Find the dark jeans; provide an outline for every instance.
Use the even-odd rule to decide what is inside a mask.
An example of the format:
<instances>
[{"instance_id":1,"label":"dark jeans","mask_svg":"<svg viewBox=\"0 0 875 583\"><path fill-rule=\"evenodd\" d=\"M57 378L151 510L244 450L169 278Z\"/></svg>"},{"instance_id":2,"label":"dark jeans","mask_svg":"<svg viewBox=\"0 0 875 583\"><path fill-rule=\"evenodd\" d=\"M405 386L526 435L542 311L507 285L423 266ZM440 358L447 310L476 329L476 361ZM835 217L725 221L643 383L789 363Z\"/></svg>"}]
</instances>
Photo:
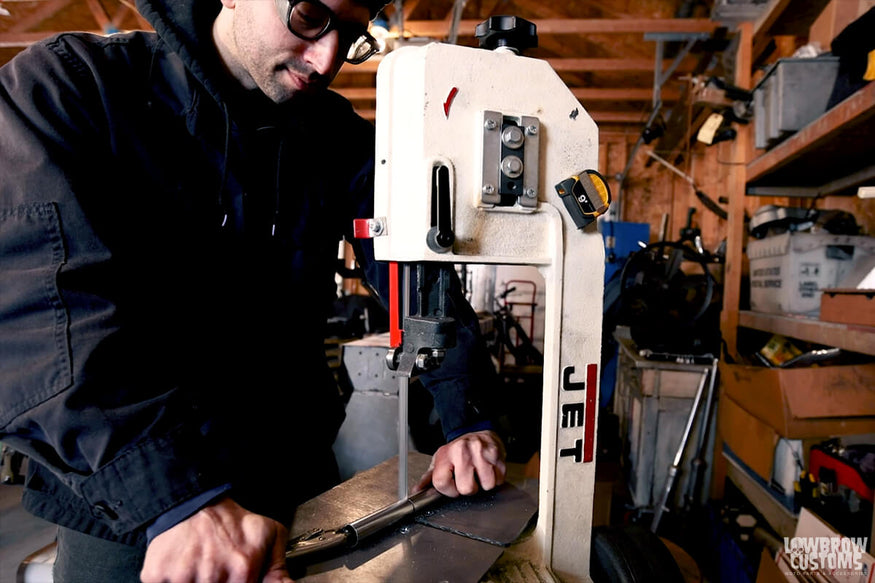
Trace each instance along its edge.
<instances>
[{"instance_id":1,"label":"dark jeans","mask_svg":"<svg viewBox=\"0 0 875 583\"><path fill-rule=\"evenodd\" d=\"M143 564L145 549L113 542L88 535L59 526L57 554L53 569L53 583L140 583L139 574Z\"/></svg>"}]
</instances>

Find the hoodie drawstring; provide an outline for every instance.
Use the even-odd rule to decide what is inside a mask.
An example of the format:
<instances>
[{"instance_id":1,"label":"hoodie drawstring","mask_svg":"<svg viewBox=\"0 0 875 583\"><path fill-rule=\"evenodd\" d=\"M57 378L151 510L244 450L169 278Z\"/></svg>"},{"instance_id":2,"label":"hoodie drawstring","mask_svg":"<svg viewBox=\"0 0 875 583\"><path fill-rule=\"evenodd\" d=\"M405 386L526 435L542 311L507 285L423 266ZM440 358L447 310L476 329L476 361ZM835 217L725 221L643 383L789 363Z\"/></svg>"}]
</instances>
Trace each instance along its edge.
<instances>
[{"instance_id":1,"label":"hoodie drawstring","mask_svg":"<svg viewBox=\"0 0 875 583\"><path fill-rule=\"evenodd\" d=\"M273 218L273 222L271 230L271 236L275 238L279 222L280 216L282 162L286 141L285 137L282 137L278 145L276 171L275 182L275 196Z\"/></svg>"},{"instance_id":2,"label":"hoodie drawstring","mask_svg":"<svg viewBox=\"0 0 875 583\"><path fill-rule=\"evenodd\" d=\"M220 225L224 229L227 225L230 214L230 211L226 197L231 137L231 122L227 104L222 103L222 107L225 127L224 148L222 163L222 168L221 177L218 194L218 203L222 219Z\"/></svg>"}]
</instances>

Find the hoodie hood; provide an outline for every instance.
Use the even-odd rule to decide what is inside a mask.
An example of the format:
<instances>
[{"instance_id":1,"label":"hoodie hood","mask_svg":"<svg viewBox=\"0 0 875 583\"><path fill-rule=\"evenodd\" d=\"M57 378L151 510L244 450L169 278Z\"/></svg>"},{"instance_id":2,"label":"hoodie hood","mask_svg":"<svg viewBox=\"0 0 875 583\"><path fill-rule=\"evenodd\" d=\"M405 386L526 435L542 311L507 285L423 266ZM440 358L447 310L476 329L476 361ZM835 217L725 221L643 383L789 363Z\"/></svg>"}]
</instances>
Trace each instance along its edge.
<instances>
[{"instance_id":1,"label":"hoodie hood","mask_svg":"<svg viewBox=\"0 0 875 583\"><path fill-rule=\"evenodd\" d=\"M219 224L223 227L229 226L229 221L234 214L240 219L240 212L234 210L235 203L228 198L227 185L232 143L232 124L228 108L228 78L219 59L212 38L213 24L222 7L220 0L137 0L136 5L140 13L153 27L160 40L170 52L176 54L189 73L216 102L224 128L223 148L221 154L221 175L217 190ZM187 112L192 134L201 110L193 100Z\"/></svg>"},{"instance_id":2,"label":"hoodie hood","mask_svg":"<svg viewBox=\"0 0 875 583\"><path fill-rule=\"evenodd\" d=\"M212 41L212 25L221 8L221 2L217 0L137 0L136 5L139 12L153 27L161 40L171 50L179 55L186 67L211 95L220 101L216 75L221 69Z\"/></svg>"},{"instance_id":3,"label":"hoodie hood","mask_svg":"<svg viewBox=\"0 0 875 583\"><path fill-rule=\"evenodd\" d=\"M230 77L220 60L212 38L212 26L222 7L220 0L136 0L136 5L141 14L153 27L162 43L172 52L176 53L188 71L218 103L222 107L233 101L240 101L240 97L257 92L257 90L244 90ZM312 95L300 96L283 104L273 104L264 98L257 109L283 111L282 117L288 122L293 119L296 126L307 125L315 129L324 126L324 119L320 119L320 111L336 114L339 104L345 102L349 110L348 102L332 91L326 90ZM301 111L302 104L308 111L307 116L295 115L295 110ZM249 98L244 98L249 105L254 101Z\"/></svg>"},{"instance_id":4,"label":"hoodie hood","mask_svg":"<svg viewBox=\"0 0 875 583\"><path fill-rule=\"evenodd\" d=\"M352 147L367 143L368 156L358 162L364 166L372 152L373 129L371 125L356 115L347 100L330 90L296 98L281 104L274 104L258 90L245 90L225 71L212 40L212 26L222 7L220 0L137 0L137 8L153 27L161 43L176 56L202 90L194 90L184 110L191 133L222 131L223 135L217 139L221 149L217 152L220 175L217 187L218 223L239 232L243 229L245 211L240 194L242 186L233 182L241 178L231 170L232 161L240 162L248 169L260 167L262 176L273 176L268 189L265 182L261 185L270 195L273 217L266 231L277 236L282 186L281 170L285 156L301 157L307 153L288 143L290 136L303 136L311 144L316 140L335 142L351 135L368 136L368 142L351 142ZM216 109L208 108L198 93L208 94L216 105ZM358 155L352 155L349 161L355 167ZM272 160L271 165L266 165L265 160ZM206 108L213 113L204 114Z\"/></svg>"}]
</instances>

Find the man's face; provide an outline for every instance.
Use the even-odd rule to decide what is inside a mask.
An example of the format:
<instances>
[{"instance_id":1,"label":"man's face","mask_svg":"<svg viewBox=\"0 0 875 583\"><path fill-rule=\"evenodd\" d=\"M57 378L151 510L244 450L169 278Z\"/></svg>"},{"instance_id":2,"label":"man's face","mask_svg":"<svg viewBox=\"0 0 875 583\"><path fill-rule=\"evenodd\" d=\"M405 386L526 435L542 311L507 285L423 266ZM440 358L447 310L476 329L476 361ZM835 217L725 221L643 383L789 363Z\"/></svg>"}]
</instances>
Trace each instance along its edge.
<instances>
[{"instance_id":1,"label":"man's face","mask_svg":"<svg viewBox=\"0 0 875 583\"><path fill-rule=\"evenodd\" d=\"M341 38L338 29L332 30L317 40L313 41L300 38L291 32L279 14L274 0L226 0L225 7L233 6L233 19L230 42L231 58L236 63L228 63L233 72L248 88L257 87L271 99L278 103L286 101L297 95L322 90L334 79L346 57L348 46ZM348 0L323 0L323 4L329 8L340 22L367 27L370 13L366 7Z\"/></svg>"}]
</instances>

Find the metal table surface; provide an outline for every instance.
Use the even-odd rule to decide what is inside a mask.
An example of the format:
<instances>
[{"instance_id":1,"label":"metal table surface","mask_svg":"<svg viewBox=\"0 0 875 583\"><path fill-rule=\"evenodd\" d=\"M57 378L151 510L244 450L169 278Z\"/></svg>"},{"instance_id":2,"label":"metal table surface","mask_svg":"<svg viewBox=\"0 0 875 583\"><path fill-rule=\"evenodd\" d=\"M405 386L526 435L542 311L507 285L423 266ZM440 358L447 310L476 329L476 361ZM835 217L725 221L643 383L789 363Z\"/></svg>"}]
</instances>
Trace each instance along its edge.
<instances>
[{"instance_id":1,"label":"metal table surface","mask_svg":"<svg viewBox=\"0 0 875 583\"><path fill-rule=\"evenodd\" d=\"M479 582L502 554L525 531L537 509L537 482L522 480L519 486L508 483L492 492L484 492L474 496L439 501L411 520L401 522L364 540L354 549L306 564L290 564L292 578L307 583L331 582L391 582L395 583L450 582ZM397 500L398 458L391 458L301 505L296 512L291 533L293 537L315 528L334 529L367 515ZM428 467L430 456L411 451L408 457L409 483L412 487Z\"/></svg>"}]
</instances>

